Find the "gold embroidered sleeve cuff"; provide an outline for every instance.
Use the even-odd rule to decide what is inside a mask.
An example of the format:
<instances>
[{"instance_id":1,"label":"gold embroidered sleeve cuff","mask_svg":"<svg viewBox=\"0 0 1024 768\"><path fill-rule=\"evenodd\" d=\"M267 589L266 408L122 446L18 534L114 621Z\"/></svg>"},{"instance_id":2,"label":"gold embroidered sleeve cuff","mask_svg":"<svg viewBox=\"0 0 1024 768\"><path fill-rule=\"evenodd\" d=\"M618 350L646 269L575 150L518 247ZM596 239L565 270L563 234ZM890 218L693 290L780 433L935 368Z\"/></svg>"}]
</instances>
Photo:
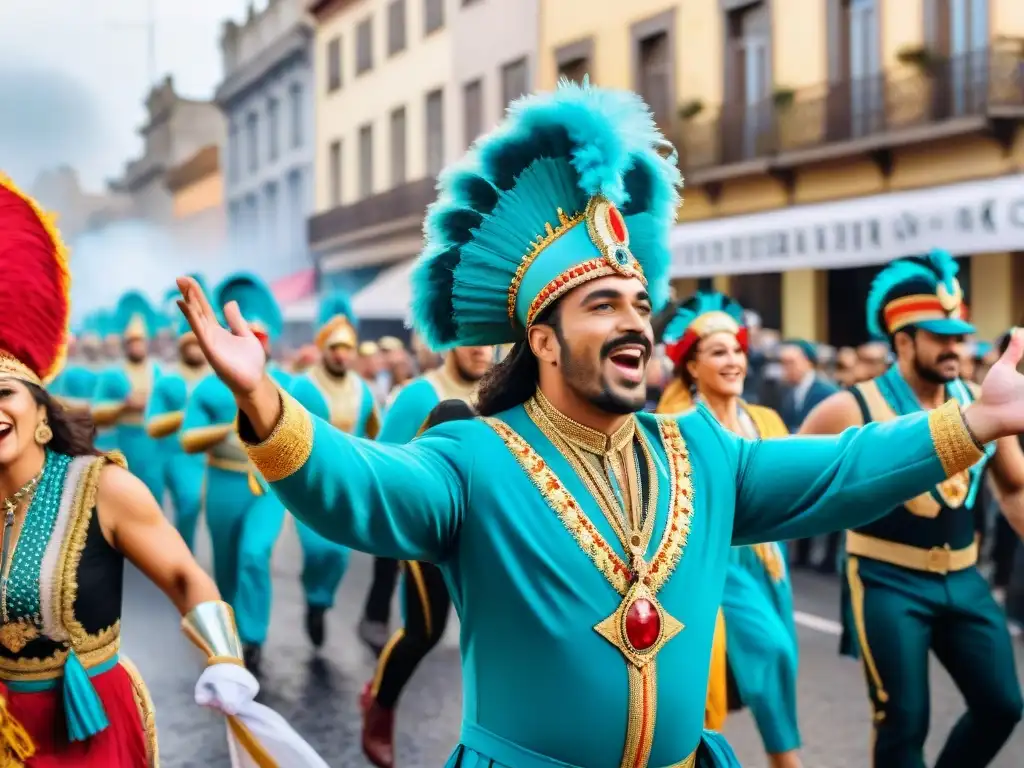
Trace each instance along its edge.
<instances>
[{"instance_id":1,"label":"gold embroidered sleeve cuff","mask_svg":"<svg viewBox=\"0 0 1024 768\"><path fill-rule=\"evenodd\" d=\"M196 606L182 618L182 630L189 639L206 654L209 663L243 663L242 644L239 637L232 609L228 604L222 601L207 601Z\"/></svg>"},{"instance_id":2,"label":"gold embroidered sleeve cuff","mask_svg":"<svg viewBox=\"0 0 1024 768\"><path fill-rule=\"evenodd\" d=\"M955 400L950 400L940 407L929 412L929 427L935 449L947 477L951 477L969 468L979 461L984 455L979 449L965 423L960 406Z\"/></svg>"},{"instance_id":3,"label":"gold embroidered sleeve cuff","mask_svg":"<svg viewBox=\"0 0 1024 768\"><path fill-rule=\"evenodd\" d=\"M313 435L313 424L311 415L289 393L279 390L281 401L281 414L277 424L267 439L258 443L253 442L254 433L248 419L240 412L238 423L239 434L252 463L267 482L272 483L288 477L300 469L307 461L312 451Z\"/></svg>"}]
</instances>

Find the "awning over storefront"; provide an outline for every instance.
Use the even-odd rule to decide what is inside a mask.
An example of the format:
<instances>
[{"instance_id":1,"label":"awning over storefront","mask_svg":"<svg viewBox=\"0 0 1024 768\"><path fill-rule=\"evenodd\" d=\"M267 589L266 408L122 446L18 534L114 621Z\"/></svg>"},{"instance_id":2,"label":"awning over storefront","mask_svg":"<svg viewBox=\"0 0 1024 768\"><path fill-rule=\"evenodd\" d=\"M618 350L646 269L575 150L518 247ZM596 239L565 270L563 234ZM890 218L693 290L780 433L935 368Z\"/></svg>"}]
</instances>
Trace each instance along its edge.
<instances>
[{"instance_id":1,"label":"awning over storefront","mask_svg":"<svg viewBox=\"0 0 1024 768\"><path fill-rule=\"evenodd\" d=\"M397 320L404 321L408 320L411 295L410 277L414 259L408 259L384 270L358 293L353 300L353 308L358 317L362 319Z\"/></svg>"},{"instance_id":2,"label":"awning over storefront","mask_svg":"<svg viewBox=\"0 0 1024 768\"><path fill-rule=\"evenodd\" d=\"M295 322L304 322L313 321L316 315L318 303L318 299L315 292L316 288L316 269L306 269L275 281L271 285L271 289L282 309L282 313L286 321Z\"/></svg>"},{"instance_id":3,"label":"awning over storefront","mask_svg":"<svg viewBox=\"0 0 1024 768\"><path fill-rule=\"evenodd\" d=\"M1000 178L811 205L797 206L767 212L677 225L671 236L673 259L671 274L675 278L777 272L809 268L826 269L865 266L942 247L959 256L993 252L1024 251L1024 173Z\"/></svg>"}]
</instances>

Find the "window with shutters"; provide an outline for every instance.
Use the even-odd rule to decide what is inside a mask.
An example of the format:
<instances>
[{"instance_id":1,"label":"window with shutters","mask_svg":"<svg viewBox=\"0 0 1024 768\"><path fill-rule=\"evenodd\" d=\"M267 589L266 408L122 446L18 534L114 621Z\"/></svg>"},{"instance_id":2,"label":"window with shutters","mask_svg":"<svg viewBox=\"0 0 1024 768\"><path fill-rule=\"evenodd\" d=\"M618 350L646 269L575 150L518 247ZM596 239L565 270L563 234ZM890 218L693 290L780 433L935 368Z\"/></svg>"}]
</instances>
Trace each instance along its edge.
<instances>
[{"instance_id":1,"label":"window with shutters","mask_svg":"<svg viewBox=\"0 0 1024 768\"><path fill-rule=\"evenodd\" d=\"M510 102L529 92L528 71L528 60L524 57L502 66L502 88L503 112Z\"/></svg>"},{"instance_id":2,"label":"window with shutters","mask_svg":"<svg viewBox=\"0 0 1024 768\"><path fill-rule=\"evenodd\" d=\"M359 194L362 199L371 196L373 192L373 137L372 124L366 124L359 129Z\"/></svg>"},{"instance_id":3,"label":"window with shutters","mask_svg":"<svg viewBox=\"0 0 1024 768\"><path fill-rule=\"evenodd\" d=\"M329 147L329 198L331 207L336 207L341 205L342 197L342 144L340 140L334 140Z\"/></svg>"},{"instance_id":4,"label":"window with shutters","mask_svg":"<svg viewBox=\"0 0 1024 768\"><path fill-rule=\"evenodd\" d=\"M558 72L559 78L565 78L572 82L578 83L582 83L585 76L588 75L589 63L587 59L583 58L578 58L563 63L559 68ZM592 77L590 82L593 84Z\"/></svg>"},{"instance_id":5,"label":"window with shutters","mask_svg":"<svg viewBox=\"0 0 1024 768\"><path fill-rule=\"evenodd\" d=\"M443 27L445 20L444 8L445 0L424 0L424 34L428 35L434 31Z\"/></svg>"},{"instance_id":6,"label":"window with shutters","mask_svg":"<svg viewBox=\"0 0 1024 768\"><path fill-rule=\"evenodd\" d=\"M251 174L257 170L259 162L258 121L258 115L254 112L248 115L246 136L248 157L248 169Z\"/></svg>"},{"instance_id":7,"label":"window with shutters","mask_svg":"<svg viewBox=\"0 0 1024 768\"><path fill-rule=\"evenodd\" d=\"M229 181L233 182L238 180L239 176L240 138L240 134L236 120L232 119L230 123L228 137L228 160L227 164L228 176Z\"/></svg>"},{"instance_id":8,"label":"window with shutters","mask_svg":"<svg viewBox=\"0 0 1024 768\"><path fill-rule=\"evenodd\" d=\"M667 126L670 121L672 112L672 95L669 91L669 71L672 64L670 57L669 37L667 32L660 31L639 40L639 92L650 108L659 126Z\"/></svg>"},{"instance_id":9,"label":"window with shutters","mask_svg":"<svg viewBox=\"0 0 1024 768\"><path fill-rule=\"evenodd\" d=\"M356 74L359 75L371 69L373 65L372 26L372 16L360 22L356 31Z\"/></svg>"},{"instance_id":10,"label":"window with shutters","mask_svg":"<svg viewBox=\"0 0 1024 768\"><path fill-rule=\"evenodd\" d=\"M279 155L280 129L280 125L279 102L275 97L268 100L267 110L268 120L268 158L270 162L276 161Z\"/></svg>"},{"instance_id":11,"label":"window with shutters","mask_svg":"<svg viewBox=\"0 0 1024 768\"><path fill-rule=\"evenodd\" d=\"M291 132L291 148L298 148L302 146L303 138L303 95L301 83L293 83L289 89L290 114Z\"/></svg>"},{"instance_id":12,"label":"window with shutters","mask_svg":"<svg viewBox=\"0 0 1024 768\"><path fill-rule=\"evenodd\" d=\"M440 88L427 94L426 99L426 170L428 176L433 177L440 173L444 166L444 135L443 92Z\"/></svg>"},{"instance_id":13,"label":"window with shutters","mask_svg":"<svg viewBox=\"0 0 1024 768\"><path fill-rule=\"evenodd\" d=\"M464 129L464 142L467 147L483 132L483 86L482 79L478 78L464 85L463 91Z\"/></svg>"},{"instance_id":14,"label":"window with shutters","mask_svg":"<svg viewBox=\"0 0 1024 768\"><path fill-rule=\"evenodd\" d=\"M402 51L406 48L406 0L392 0L388 7L388 55L390 56Z\"/></svg>"},{"instance_id":15,"label":"window with shutters","mask_svg":"<svg viewBox=\"0 0 1024 768\"><path fill-rule=\"evenodd\" d=\"M593 78L589 70L592 64L594 43L592 38L585 38L558 48L555 52L555 60L557 67L557 74L559 79L564 78L576 83L582 83L585 76L591 75L590 79L593 83Z\"/></svg>"},{"instance_id":16,"label":"window with shutters","mask_svg":"<svg viewBox=\"0 0 1024 768\"><path fill-rule=\"evenodd\" d=\"M340 37L334 37L328 43L326 51L327 89L329 93L340 89L342 80L341 41Z\"/></svg>"},{"instance_id":17,"label":"window with shutters","mask_svg":"<svg viewBox=\"0 0 1024 768\"><path fill-rule=\"evenodd\" d=\"M771 30L771 18L768 4L758 1L727 13L727 41L725 75L725 107L728 118L726 129L737 134L726 137L731 153L729 161L748 159L759 155L769 139L775 121L772 101Z\"/></svg>"},{"instance_id":18,"label":"window with shutters","mask_svg":"<svg viewBox=\"0 0 1024 768\"><path fill-rule=\"evenodd\" d=\"M398 187L406 182L406 148L407 144L406 125L406 110L404 106L392 110L390 121L391 177L391 187Z\"/></svg>"}]
</instances>

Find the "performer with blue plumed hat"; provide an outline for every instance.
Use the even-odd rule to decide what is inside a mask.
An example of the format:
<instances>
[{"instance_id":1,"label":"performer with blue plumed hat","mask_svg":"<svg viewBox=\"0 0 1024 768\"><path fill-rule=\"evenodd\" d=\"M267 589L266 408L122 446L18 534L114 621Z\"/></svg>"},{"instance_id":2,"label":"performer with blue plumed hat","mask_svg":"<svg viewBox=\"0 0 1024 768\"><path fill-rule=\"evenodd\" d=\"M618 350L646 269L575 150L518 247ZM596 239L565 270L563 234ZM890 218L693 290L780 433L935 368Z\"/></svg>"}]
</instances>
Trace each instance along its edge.
<instances>
[{"instance_id":1,"label":"performer with blue plumed hat","mask_svg":"<svg viewBox=\"0 0 1024 768\"><path fill-rule=\"evenodd\" d=\"M732 547L727 569L719 623L716 629L709 680L706 726L719 731L729 710L740 705L750 708L772 767L800 766L798 751L801 744L796 703L798 648L793 612L793 598L784 552L776 542ZM754 441L783 437L790 434L779 414L770 408L746 403L742 398L747 371L748 333L741 304L720 293L698 293L682 304L664 330L663 341L676 376L695 402L703 404L728 431ZM738 700L730 702L728 681L731 674Z\"/></svg>"},{"instance_id":2,"label":"performer with blue plumed hat","mask_svg":"<svg viewBox=\"0 0 1024 768\"><path fill-rule=\"evenodd\" d=\"M149 356L149 342L161 322L158 313L142 292L130 291L122 296L116 307L113 320L113 331L121 337L125 359L123 363L109 367L99 376L93 398L92 409L93 418L98 427L113 427L117 447L124 455L130 471L143 481L157 500L162 501L164 493L164 453L145 430L144 417L149 398L161 373L160 365Z\"/></svg>"},{"instance_id":3,"label":"performer with blue plumed hat","mask_svg":"<svg viewBox=\"0 0 1024 768\"><path fill-rule=\"evenodd\" d=\"M234 608L247 666L258 672L262 646L268 633L272 597L270 563L273 548L283 525L285 510L278 498L267 492L267 486L248 458L238 436L235 424L236 408L230 390L211 373L197 384L188 398L179 438L185 453L206 455L205 515L212 542L214 576L222 595ZM249 320L252 333L277 385L287 389L292 384L292 377L270 360L272 345L283 332L283 317L271 289L258 277L244 271L227 277L213 290L217 305L237 306Z\"/></svg>"},{"instance_id":4,"label":"performer with blue plumed hat","mask_svg":"<svg viewBox=\"0 0 1024 768\"><path fill-rule=\"evenodd\" d=\"M376 438L381 422L370 386L352 369L358 345L357 319L346 294L337 291L326 294L320 301L318 327L315 342L321 358L310 370L294 379L291 390L292 395L309 410L342 431L361 437ZM298 533L304 556L302 581L307 603L306 630L315 648L321 647L325 640L325 613L333 606L335 594L347 567L349 549L319 535L303 523L298 522Z\"/></svg>"},{"instance_id":5,"label":"performer with blue plumed hat","mask_svg":"<svg viewBox=\"0 0 1024 768\"><path fill-rule=\"evenodd\" d=\"M205 473L205 462L202 455L185 453L178 437L184 420L185 407L192 390L210 373L204 355L187 323L174 306L179 361L175 367L165 371L156 383L146 411L146 430L150 437L158 441L165 456L165 481L175 513L175 525L190 550L194 551L196 527L202 503L203 481ZM199 276L193 276L201 286L203 282Z\"/></svg>"},{"instance_id":6,"label":"performer with blue plumed hat","mask_svg":"<svg viewBox=\"0 0 1024 768\"><path fill-rule=\"evenodd\" d=\"M986 465L990 465L1004 515L1019 535L1024 534L1024 455L1015 436L991 444L947 479L889 505L874 501L877 520L862 520L846 533L843 653L862 659L869 695L874 710L873 765L882 768L924 766L923 750L929 722L929 651L934 651L966 698L967 710L951 733L935 765L941 768L980 768L991 763L1021 718L1023 704L1006 619L977 568L978 553L973 512ZM811 412L800 432L830 434L864 424L891 424L924 411L932 418L952 401L967 412L992 398L1013 402L1017 381L1004 380L1007 354L993 367L982 388L960 378L960 355L966 336L973 334L954 258L942 249L925 255L897 260L881 271L872 283L867 302L868 329L874 338L889 341L897 360L884 374L831 397ZM904 464L907 446L901 436L880 450L890 463ZM1016 336L1008 350L1015 361L1020 339ZM1001 380L1001 390L989 389L993 379Z\"/></svg>"},{"instance_id":7,"label":"performer with blue plumed hat","mask_svg":"<svg viewBox=\"0 0 1024 768\"><path fill-rule=\"evenodd\" d=\"M438 425L402 447L353 437L310 414L268 375L264 351L236 304L225 307L226 330L196 282L182 278L183 307L209 361L240 407L239 431L251 460L296 517L335 542L383 556L436 563L443 572L461 619L465 722L449 765L530 768L542 766L736 766L723 737L703 729L710 654L732 546L791 539L867 523L893 505L971 467L983 453L977 445L1024 430L1024 377L1013 368L1024 352L1024 338L1017 339L986 381L982 397L962 411L958 403L828 438L751 441L726 431L705 406L675 418L644 413L646 368L654 346L651 317L668 296L669 235L675 221L680 180L675 161L642 100L634 94L565 83L556 90L513 102L503 126L477 141L463 164L442 175L438 201L428 210L425 248L413 272L413 323L434 349L515 342L514 349L480 383L476 418ZM901 445L900 466L894 466L892 445Z\"/></svg>"}]
</instances>

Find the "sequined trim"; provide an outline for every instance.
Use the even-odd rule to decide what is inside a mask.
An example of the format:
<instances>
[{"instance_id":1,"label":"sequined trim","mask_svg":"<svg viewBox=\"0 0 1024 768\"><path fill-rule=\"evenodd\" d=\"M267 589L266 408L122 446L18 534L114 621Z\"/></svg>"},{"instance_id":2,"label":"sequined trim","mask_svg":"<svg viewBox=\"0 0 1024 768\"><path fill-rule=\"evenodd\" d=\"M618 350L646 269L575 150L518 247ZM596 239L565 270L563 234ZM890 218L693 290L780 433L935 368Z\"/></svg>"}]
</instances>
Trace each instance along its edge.
<instances>
[{"instance_id":1,"label":"sequined trim","mask_svg":"<svg viewBox=\"0 0 1024 768\"><path fill-rule=\"evenodd\" d=\"M674 418L658 419L659 428L670 467L670 483L669 516L658 550L651 563L647 585L656 593L667 581L678 564L686 547L694 510L690 460L686 443Z\"/></svg>"},{"instance_id":2,"label":"sequined trim","mask_svg":"<svg viewBox=\"0 0 1024 768\"><path fill-rule=\"evenodd\" d=\"M532 325L537 316L549 305L573 288L600 277L619 275L618 271L611 266L603 256L585 261L566 270L549 282L533 300L529 307L527 315L527 326Z\"/></svg>"},{"instance_id":3,"label":"sequined trim","mask_svg":"<svg viewBox=\"0 0 1024 768\"><path fill-rule=\"evenodd\" d=\"M977 447L965 424L959 403L954 400L950 400L940 407L929 412L928 422L934 446L947 477L951 477L964 470L968 469L985 456Z\"/></svg>"},{"instance_id":4,"label":"sequined trim","mask_svg":"<svg viewBox=\"0 0 1024 768\"><path fill-rule=\"evenodd\" d=\"M78 487L84 472L93 461L93 457L83 456L74 459L69 467L65 480L58 516L45 552L40 574L40 589L41 613L44 634L55 641L67 641L68 635L62 620L62 606L60 592L63 572L60 566L61 555L69 526L73 516L73 510Z\"/></svg>"},{"instance_id":5,"label":"sequined trim","mask_svg":"<svg viewBox=\"0 0 1024 768\"><path fill-rule=\"evenodd\" d=\"M55 679L62 677L69 650L63 647L46 658L23 658L13 659L0 657L0 680L34 681ZM84 667L90 669L111 659L118 653L120 645L120 622L118 621L109 627L94 635L84 634L75 646L75 652Z\"/></svg>"},{"instance_id":6,"label":"sequined trim","mask_svg":"<svg viewBox=\"0 0 1024 768\"><path fill-rule=\"evenodd\" d=\"M542 251L575 226L584 220L584 212L569 216L560 207L556 211L559 224L554 228L549 221L545 225L545 232L536 236L529 250L523 257L510 284L507 299L507 310L510 321L515 324L515 312L519 289L527 271Z\"/></svg>"},{"instance_id":7,"label":"sequined trim","mask_svg":"<svg viewBox=\"0 0 1024 768\"><path fill-rule=\"evenodd\" d=\"M144 680L135 665L127 657L121 656L120 664L127 674L131 683L133 696L139 715L145 738L148 764L149 768L159 768L160 763L159 759L158 738L154 705Z\"/></svg>"},{"instance_id":8,"label":"sequined trim","mask_svg":"<svg viewBox=\"0 0 1024 768\"><path fill-rule=\"evenodd\" d=\"M308 460L312 450L314 431L312 416L292 396L280 389L281 414L277 424L267 439L257 444L243 443L246 451L259 473L270 483L276 482L288 477L298 471Z\"/></svg>"}]
</instances>

